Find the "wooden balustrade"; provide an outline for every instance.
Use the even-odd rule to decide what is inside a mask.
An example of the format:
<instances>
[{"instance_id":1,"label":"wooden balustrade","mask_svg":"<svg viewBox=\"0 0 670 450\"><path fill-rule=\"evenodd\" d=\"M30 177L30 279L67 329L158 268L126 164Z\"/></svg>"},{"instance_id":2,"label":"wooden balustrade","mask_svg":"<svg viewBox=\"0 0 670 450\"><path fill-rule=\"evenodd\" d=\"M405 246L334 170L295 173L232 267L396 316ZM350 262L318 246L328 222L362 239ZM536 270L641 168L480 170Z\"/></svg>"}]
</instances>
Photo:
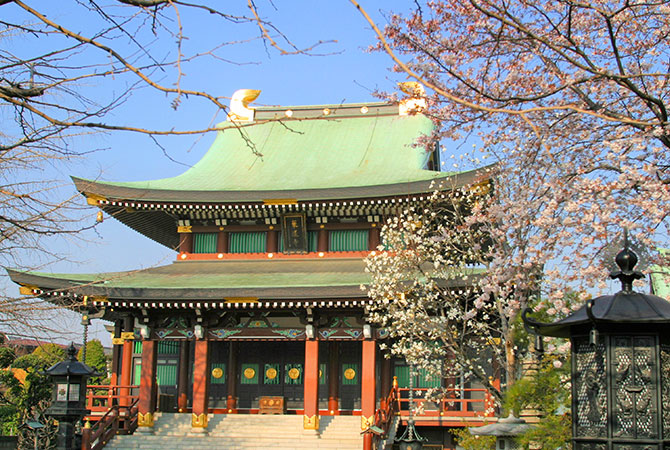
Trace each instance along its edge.
<instances>
[{"instance_id":1,"label":"wooden balustrade","mask_svg":"<svg viewBox=\"0 0 670 450\"><path fill-rule=\"evenodd\" d=\"M132 394L140 387L135 385L87 385L86 406L91 412L89 419L95 420L109 411L113 406L125 404L129 405L137 400L138 395ZM131 394L126 394L127 391Z\"/></svg>"}]
</instances>

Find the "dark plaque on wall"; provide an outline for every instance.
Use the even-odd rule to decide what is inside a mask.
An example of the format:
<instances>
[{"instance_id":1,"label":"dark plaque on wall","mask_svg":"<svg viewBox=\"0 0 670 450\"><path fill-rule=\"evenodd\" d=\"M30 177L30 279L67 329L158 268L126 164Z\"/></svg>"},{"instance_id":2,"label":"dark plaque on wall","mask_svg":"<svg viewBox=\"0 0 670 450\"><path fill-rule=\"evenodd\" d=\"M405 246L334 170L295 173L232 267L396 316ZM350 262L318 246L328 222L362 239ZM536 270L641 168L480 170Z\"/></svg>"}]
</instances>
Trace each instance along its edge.
<instances>
[{"instance_id":1,"label":"dark plaque on wall","mask_svg":"<svg viewBox=\"0 0 670 450\"><path fill-rule=\"evenodd\" d=\"M283 253L290 254L307 253L308 251L307 229L306 222L306 215L303 213L292 213L286 214L282 217L282 231Z\"/></svg>"}]
</instances>

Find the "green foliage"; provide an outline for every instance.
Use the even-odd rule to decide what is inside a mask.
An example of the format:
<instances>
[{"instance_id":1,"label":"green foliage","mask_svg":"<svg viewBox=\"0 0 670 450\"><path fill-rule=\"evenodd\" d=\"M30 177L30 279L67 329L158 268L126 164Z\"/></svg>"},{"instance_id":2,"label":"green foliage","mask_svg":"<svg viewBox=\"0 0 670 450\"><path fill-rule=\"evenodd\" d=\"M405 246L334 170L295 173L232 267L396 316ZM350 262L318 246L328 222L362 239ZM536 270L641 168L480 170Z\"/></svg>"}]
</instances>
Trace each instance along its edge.
<instances>
[{"instance_id":1,"label":"green foliage","mask_svg":"<svg viewBox=\"0 0 670 450\"><path fill-rule=\"evenodd\" d=\"M66 360L66 353L64 349L58 345L51 343L47 343L49 344L44 344L38 347L34 350L33 354L41 358L44 362L48 368L57 363Z\"/></svg>"},{"instance_id":2,"label":"green foliage","mask_svg":"<svg viewBox=\"0 0 670 450\"><path fill-rule=\"evenodd\" d=\"M8 347L0 347L0 368L5 368L9 367L16 358L15 352L12 348Z\"/></svg>"},{"instance_id":3,"label":"green foliage","mask_svg":"<svg viewBox=\"0 0 670 450\"><path fill-rule=\"evenodd\" d=\"M565 363L556 357L547 357L542 362L536 374L521 379L516 382L506 391L504 407L518 417L523 408L537 410L542 417L539 424L519 438L519 442L526 446L534 442L541 442L544 448L570 448L571 430L571 420L568 412L571 406L570 377L569 363Z\"/></svg>"},{"instance_id":4,"label":"green foliage","mask_svg":"<svg viewBox=\"0 0 670 450\"><path fill-rule=\"evenodd\" d=\"M465 450L495 450L496 437L492 436L475 436L471 434L469 428L459 428L450 430L456 439L457 444Z\"/></svg>"},{"instance_id":5,"label":"green foliage","mask_svg":"<svg viewBox=\"0 0 670 450\"><path fill-rule=\"evenodd\" d=\"M107 357L104 353L104 348L102 344L99 340L95 339L88 342L86 346L86 358L83 362L100 374L100 377L94 377L89 380L89 384L105 384L107 372ZM83 351L83 346L79 351L77 357L78 361L82 361Z\"/></svg>"}]
</instances>

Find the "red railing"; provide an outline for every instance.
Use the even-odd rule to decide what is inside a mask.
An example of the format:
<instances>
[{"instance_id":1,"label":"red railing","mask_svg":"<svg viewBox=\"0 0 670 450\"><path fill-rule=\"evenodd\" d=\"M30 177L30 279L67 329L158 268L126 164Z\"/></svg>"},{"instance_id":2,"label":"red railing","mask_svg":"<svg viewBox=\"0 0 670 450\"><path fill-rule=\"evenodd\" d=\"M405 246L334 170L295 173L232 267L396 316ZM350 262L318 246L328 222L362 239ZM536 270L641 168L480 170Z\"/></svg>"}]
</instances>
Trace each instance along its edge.
<instances>
[{"instance_id":1,"label":"red railing","mask_svg":"<svg viewBox=\"0 0 670 450\"><path fill-rule=\"evenodd\" d=\"M446 389L446 395L439 402L435 402L425 399L425 392L430 389L424 388L414 388L414 396L413 401L415 410L421 411L420 416L470 417L491 417L495 416L495 402L493 397L486 388L456 388ZM409 412L409 388L398 388L398 401L400 405L399 409L402 415Z\"/></svg>"},{"instance_id":2,"label":"red railing","mask_svg":"<svg viewBox=\"0 0 670 450\"><path fill-rule=\"evenodd\" d=\"M133 392L137 392L138 385L87 385L87 403L86 408L92 412L88 419L96 420L100 416L108 412L115 405L126 407L137 400L138 395L133 395Z\"/></svg>"},{"instance_id":3,"label":"red railing","mask_svg":"<svg viewBox=\"0 0 670 450\"><path fill-rule=\"evenodd\" d=\"M137 427L137 405L138 399L136 398L128 405L122 406L116 405L112 405L103 416L102 415L92 427L88 420L82 431L82 445L81 450L101 450L116 434L129 434L135 431Z\"/></svg>"}]
</instances>

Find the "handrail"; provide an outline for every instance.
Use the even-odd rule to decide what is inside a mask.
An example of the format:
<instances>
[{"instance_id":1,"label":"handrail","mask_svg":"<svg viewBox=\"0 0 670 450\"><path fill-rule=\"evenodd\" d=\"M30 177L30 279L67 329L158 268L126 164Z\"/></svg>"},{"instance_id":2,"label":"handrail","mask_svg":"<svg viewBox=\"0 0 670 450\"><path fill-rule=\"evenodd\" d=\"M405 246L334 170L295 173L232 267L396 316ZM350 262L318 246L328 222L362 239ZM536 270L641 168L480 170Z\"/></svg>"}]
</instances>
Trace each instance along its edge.
<instances>
[{"instance_id":1,"label":"handrail","mask_svg":"<svg viewBox=\"0 0 670 450\"><path fill-rule=\"evenodd\" d=\"M374 417L373 427L375 427L373 435L374 444L374 448L380 448L380 443L388 437L390 425L394 416L399 410L400 405L399 401L400 399L399 394L397 377L394 376L392 386L388 396L380 401L380 408L376 409Z\"/></svg>"},{"instance_id":2,"label":"handrail","mask_svg":"<svg viewBox=\"0 0 670 450\"><path fill-rule=\"evenodd\" d=\"M120 392L129 392L140 387L135 385L87 385L87 403L86 407L94 414L106 413L113 405L118 404L118 405L129 404L139 396L124 394Z\"/></svg>"},{"instance_id":3,"label":"handrail","mask_svg":"<svg viewBox=\"0 0 670 450\"><path fill-rule=\"evenodd\" d=\"M115 435L120 433L127 434L134 432L137 427L137 413L138 411L137 404L140 399L136 398L128 406L118 405L112 405L104 415L91 427L90 422L86 420L86 424L82 431L82 450L101 450L109 441Z\"/></svg>"},{"instance_id":4,"label":"handrail","mask_svg":"<svg viewBox=\"0 0 670 450\"><path fill-rule=\"evenodd\" d=\"M423 415L435 415L457 417L493 417L495 414L495 402L493 397L487 389L483 388L448 388L443 391L446 395L436 403L438 407L435 411L424 411ZM409 388L398 388L398 394L400 406L400 412L409 411L409 396L404 396L401 394L409 392ZM413 399L413 404L419 406L428 401L419 395ZM413 388L415 394L430 390L427 388ZM471 398L475 396L480 398Z\"/></svg>"}]
</instances>

